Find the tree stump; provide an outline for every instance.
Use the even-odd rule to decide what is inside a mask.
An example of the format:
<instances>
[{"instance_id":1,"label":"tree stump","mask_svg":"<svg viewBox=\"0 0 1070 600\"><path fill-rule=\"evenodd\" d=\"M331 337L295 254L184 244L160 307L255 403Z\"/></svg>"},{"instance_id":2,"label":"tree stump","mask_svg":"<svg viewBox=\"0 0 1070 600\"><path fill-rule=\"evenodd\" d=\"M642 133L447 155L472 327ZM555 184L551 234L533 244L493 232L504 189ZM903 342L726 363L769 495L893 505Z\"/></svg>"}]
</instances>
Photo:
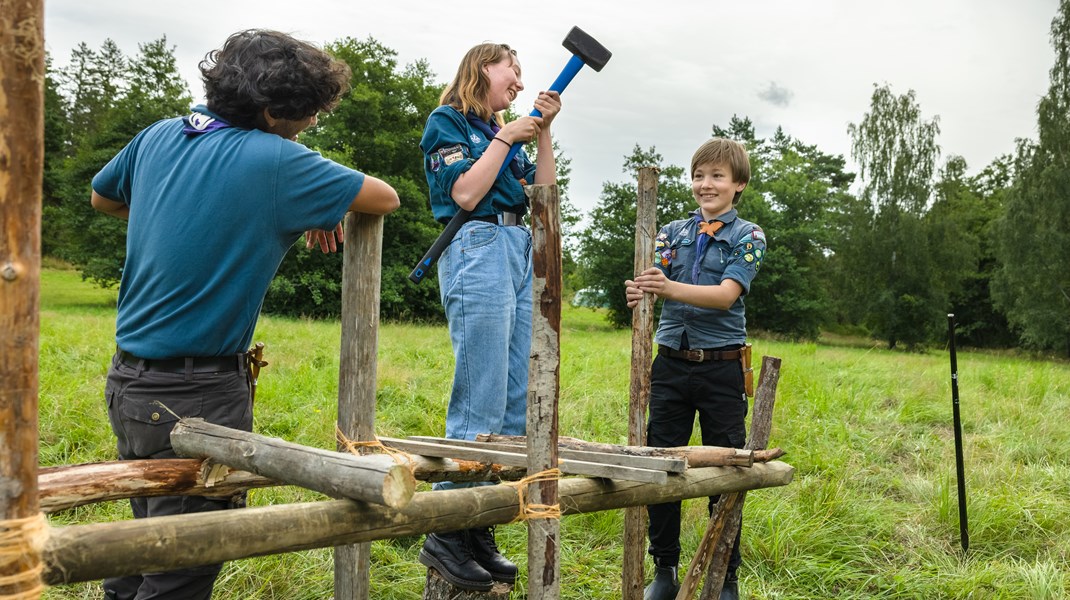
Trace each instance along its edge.
<instances>
[{"instance_id":1,"label":"tree stump","mask_svg":"<svg viewBox=\"0 0 1070 600\"><path fill-rule=\"evenodd\" d=\"M425 584L423 600L508 600L513 589L512 585L499 582L495 582L491 590L484 592L465 590L455 587L439 575L435 569L428 568Z\"/></svg>"}]
</instances>

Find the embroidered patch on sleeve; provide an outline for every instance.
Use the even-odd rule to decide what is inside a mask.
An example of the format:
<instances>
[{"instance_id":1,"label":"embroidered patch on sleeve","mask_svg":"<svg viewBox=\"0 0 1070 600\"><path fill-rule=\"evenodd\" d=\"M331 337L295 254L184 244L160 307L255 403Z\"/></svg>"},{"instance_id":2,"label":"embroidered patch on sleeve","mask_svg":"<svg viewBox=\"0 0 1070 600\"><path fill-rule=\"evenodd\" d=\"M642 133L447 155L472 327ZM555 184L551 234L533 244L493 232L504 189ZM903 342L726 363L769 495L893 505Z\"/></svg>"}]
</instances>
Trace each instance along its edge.
<instances>
[{"instance_id":1,"label":"embroidered patch on sleeve","mask_svg":"<svg viewBox=\"0 0 1070 600\"><path fill-rule=\"evenodd\" d=\"M465 153L464 146L458 144L453 146L444 147L438 150L438 154L441 155L443 163L447 166L449 166L465 158Z\"/></svg>"},{"instance_id":2,"label":"embroidered patch on sleeve","mask_svg":"<svg viewBox=\"0 0 1070 600\"><path fill-rule=\"evenodd\" d=\"M438 152L434 152L429 155L430 161L430 167L433 172L437 172L441 166L441 156Z\"/></svg>"},{"instance_id":3,"label":"embroidered patch on sleeve","mask_svg":"<svg viewBox=\"0 0 1070 600\"><path fill-rule=\"evenodd\" d=\"M761 242L766 243L766 239L763 231L759 226L755 226L751 233L751 238L756 241L760 241Z\"/></svg>"}]
</instances>

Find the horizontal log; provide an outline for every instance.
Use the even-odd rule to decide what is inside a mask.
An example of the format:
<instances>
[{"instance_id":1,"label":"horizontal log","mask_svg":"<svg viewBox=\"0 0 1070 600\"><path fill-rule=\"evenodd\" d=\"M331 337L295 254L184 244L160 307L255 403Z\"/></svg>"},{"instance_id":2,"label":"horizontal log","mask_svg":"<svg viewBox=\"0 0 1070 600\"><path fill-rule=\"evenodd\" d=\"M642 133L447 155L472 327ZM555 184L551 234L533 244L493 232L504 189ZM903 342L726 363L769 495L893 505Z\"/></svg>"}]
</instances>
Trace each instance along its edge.
<instances>
[{"instance_id":1,"label":"horizontal log","mask_svg":"<svg viewBox=\"0 0 1070 600\"><path fill-rule=\"evenodd\" d=\"M517 490L505 484L443 491L418 493L402 511L363 502L331 501L292 504L54 528L42 554L46 567L42 578L51 585L196 566L255 556L508 523L516 518L518 511ZM790 484L793 467L776 461L746 469L719 467L691 469L661 485L615 480L572 478L559 481L559 502L564 514L576 514L666 502Z\"/></svg>"},{"instance_id":2,"label":"horizontal log","mask_svg":"<svg viewBox=\"0 0 1070 600\"><path fill-rule=\"evenodd\" d=\"M450 457L481 461L488 461L513 466L526 466L528 461L526 450L508 452L418 441L406 439L379 437L384 445L410 453L426 456ZM617 479L650 483L664 483L667 476L665 472L656 470L612 465L569 459L559 459L558 468L565 474Z\"/></svg>"},{"instance_id":3,"label":"horizontal log","mask_svg":"<svg viewBox=\"0 0 1070 600\"><path fill-rule=\"evenodd\" d=\"M579 460L589 462L663 471L670 473L681 473L687 469L687 460L674 456L659 457L651 456L631 455L614 452L579 450L567 448L559 448L559 458ZM526 451L526 448L511 443L462 440L424 436L408 436L410 440L453 445L468 447L511 452Z\"/></svg>"},{"instance_id":4,"label":"horizontal log","mask_svg":"<svg viewBox=\"0 0 1070 600\"><path fill-rule=\"evenodd\" d=\"M233 469L210 487L205 485L201 474L203 461L199 459L163 459L118 461L40 468L38 472L40 511L50 514L88 504L133 498L175 495L188 495L226 497L251 489L285 485L275 480L245 471ZM469 461L427 457L412 455L410 459L414 467L414 475L417 480L431 482L449 482L516 481L526 476L527 468Z\"/></svg>"},{"instance_id":5,"label":"horizontal log","mask_svg":"<svg viewBox=\"0 0 1070 600\"><path fill-rule=\"evenodd\" d=\"M689 467L732 466L750 467L755 460L753 451L733 448L710 446L685 446L664 448L644 446L631 446L594 442L568 437L559 437L559 448L621 454L635 456L670 457L686 458ZM521 436L494 434L478 434L477 441L513 443L522 446L526 444L526 436Z\"/></svg>"},{"instance_id":6,"label":"horizontal log","mask_svg":"<svg viewBox=\"0 0 1070 600\"><path fill-rule=\"evenodd\" d=\"M207 423L202 419L186 418L178 421L171 434L171 442L176 454L187 457L207 457L231 467L324 493L330 497L356 499L400 509L410 501L415 491L415 479L409 467L386 455L373 455L361 456L299 445L279 439Z\"/></svg>"}]
</instances>

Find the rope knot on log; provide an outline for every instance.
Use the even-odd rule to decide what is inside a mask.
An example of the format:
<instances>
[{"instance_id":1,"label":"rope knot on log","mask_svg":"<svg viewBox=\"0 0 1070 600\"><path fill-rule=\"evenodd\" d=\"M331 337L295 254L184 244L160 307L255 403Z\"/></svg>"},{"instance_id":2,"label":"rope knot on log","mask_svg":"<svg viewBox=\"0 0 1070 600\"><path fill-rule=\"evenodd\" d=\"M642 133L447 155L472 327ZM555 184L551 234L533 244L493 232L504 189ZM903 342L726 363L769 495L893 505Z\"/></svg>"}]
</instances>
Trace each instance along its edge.
<instances>
[{"instance_id":1,"label":"rope knot on log","mask_svg":"<svg viewBox=\"0 0 1070 600\"><path fill-rule=\"evenodd\" d=\"M40 577L45 567L40 555L49 536L49 527L43 512L30 517L0 521L0 573L14 573L7 575L0 575L0 600L37 600L45 588ZM17 590L10 593L5 593L6 588Z\"/></svg>"},{"instance_id":2,"label":"rope knot on log","mask_svg":"<svg viewBox=\"0 0 1070 600\"><path fill-rule=\"evenodd\" d=\"M366 450L376 454L383 454L391 458L398 464L407 467L414 477L416 472L416 463L411 455L401 450L387 446L377 437L371 440L365 441L350 440L336 425L336 438L340 446L346 451L354 455L363 456L367 454Z\"/></svg>"},{"instance_id":3,"label":"rope knot on log","mask_svg":"<svg viewBox=\"0 0 1070 600\"><path fill-rule=\"evenodd\" d=\"M516 489L518 500L518 514L510 523L535 519L560 519L562 512L559 503L551 505L526 502L525 493L530 484L548 481L560 480L562 473L559 469L553 468L530 475L516 482L509 482L502 484Z\"/></svg>"}]
</instances>

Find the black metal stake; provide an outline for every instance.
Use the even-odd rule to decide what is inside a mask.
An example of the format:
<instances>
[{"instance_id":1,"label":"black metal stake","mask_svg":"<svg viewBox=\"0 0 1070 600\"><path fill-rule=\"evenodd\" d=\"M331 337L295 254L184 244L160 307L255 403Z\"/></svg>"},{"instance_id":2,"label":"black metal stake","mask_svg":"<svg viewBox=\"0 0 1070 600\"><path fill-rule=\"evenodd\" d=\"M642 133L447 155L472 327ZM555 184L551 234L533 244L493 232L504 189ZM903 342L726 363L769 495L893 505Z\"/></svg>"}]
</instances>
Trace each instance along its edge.
<instances>
[{"instance_id":1,"label":"black metal stake","mask_svg":"<svg viewBox=\"0 0 1070 600\"><path fill-rule=\"evenodd\" d=\"M956 457L960 538L961 545L964 553L968 552L969 542L963 452L958 385L957 363L955 341L955 326L954 313L948 315L949 339L954 430Z\"/></svg>"}]
</instances>

